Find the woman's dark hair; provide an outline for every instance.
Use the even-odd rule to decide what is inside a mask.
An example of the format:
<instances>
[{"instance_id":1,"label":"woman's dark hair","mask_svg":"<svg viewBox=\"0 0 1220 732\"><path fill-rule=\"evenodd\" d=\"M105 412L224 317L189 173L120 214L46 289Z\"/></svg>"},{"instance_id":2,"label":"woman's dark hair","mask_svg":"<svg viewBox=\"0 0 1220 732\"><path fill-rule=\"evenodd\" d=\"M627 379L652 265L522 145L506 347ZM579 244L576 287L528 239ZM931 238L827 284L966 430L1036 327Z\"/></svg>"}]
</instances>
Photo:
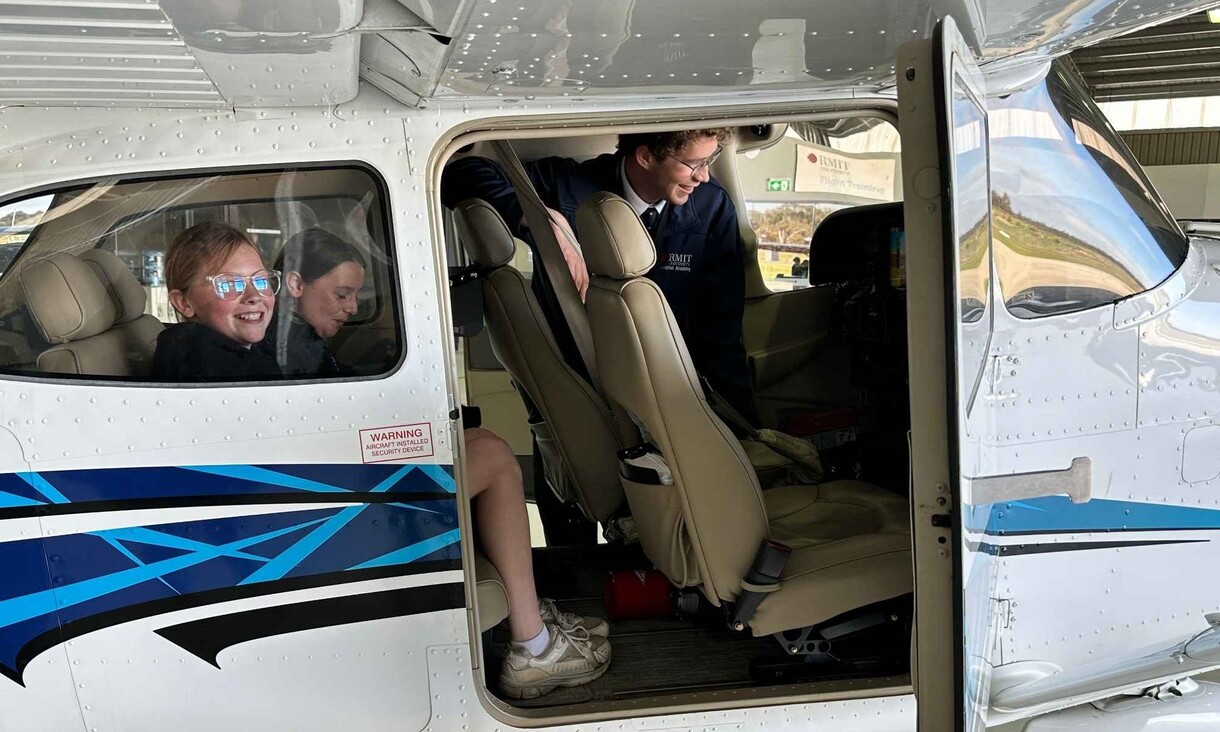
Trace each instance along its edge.
<instances>
[{"instance_id":1,"label":"woman's dark hair","mask_svg":"<svg viewBox=\"0 0 1220 732\"><path fill-rule=\"evenodd\" d=\"M317 228L311 228L297 233L286 242L276 260L274 268L282 272L297 271L305 282L312 282L326 275L336 267L345 262L353 262L367 269L363 255L355 246L324 230Z\"/></svg>"}]
</instances>

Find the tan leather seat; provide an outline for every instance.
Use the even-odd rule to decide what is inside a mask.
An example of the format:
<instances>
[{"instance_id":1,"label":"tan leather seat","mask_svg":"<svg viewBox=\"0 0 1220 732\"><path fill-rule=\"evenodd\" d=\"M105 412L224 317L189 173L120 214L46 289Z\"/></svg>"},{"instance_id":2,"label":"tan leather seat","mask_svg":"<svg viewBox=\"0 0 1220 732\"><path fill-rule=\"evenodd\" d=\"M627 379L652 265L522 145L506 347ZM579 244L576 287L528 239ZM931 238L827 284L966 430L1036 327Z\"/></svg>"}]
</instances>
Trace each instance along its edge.
<instances>
[{"instance_id":1,"label":"tan leather seat","mask_svg":"<svg viewBox=\"0 0 1220 732\"><path fill-rule=\"evenodd\" d=\"M124 262L111 252L95 248L80 254L78 258L90 265L94 272L105 287L115 310L113 331L117 333L122 343L133 376L146 376L150 374L157 338L165 326L155 317L144 313L147 297L144 288Z\"/></svg>"},{"instance_id":2,"label":"tan leather seat","mask_svg":"<svg viewBox=\"0 0 1220 732\"><path fill-rule=\"evenodd\" d=\"M487 558L476 552L474 559L479 631L484 632L498 624L508 616L508 602L506 590L500 574Z\"/></svg>"},{"instance_id":3,"label":"tan leather seat","mask_svg":"<svg viewBox=\"0 0 1220 732\"><path fill-rule=\"evenodd\" d=\"M822 623L842 613L912 592L912 568L907 501L874 486L856 481L835 481L813 486L790 486L762 492L751 463L735 436L709 407L676 322L660 288L643 276L655 263L655 247L627 202L609 193L598 193L583 202L576 216L592 281L586 300L605 395L642 421L672 472L673 485L624 485L642 543L650 559L678 585L698 585L713 604L736 599L759 544L769 537L793 547L778 590L767 594L749 623L755 636Z\"/></svg>"},{"instance_id":4,"label":"tan leather seat","mask_svg":"<svg viewBox=\"0 0 1220 732\"><path fill-rule=\"evenodd\" d=\"M459 236L472 260L490 270L483 283L484 314L493 349L517 386L537 408L542 422L530 425L544 461L547 480L561 500L577 503L589 518L604 523L616 515L624 499L618 472L617 451L623 448L610 408L596 390L565 363L542 311L524 277L510 265L518 244L498 213L487 203L478 199L461 202L453 211Z\"/></svg>"},{"instance_id":5,"label":"tan leather seat","mask_svg":"<svg viewBox=\"0 0 1220 732\"><path fill-rule=\"evenodd\" d=\"M103 285L89 266L71 254L61 253L29 264L20 270L20 282L33 320L46 340L55 344L38 355L36 363L39 372L122 376L130 374L120 338L105 334L114 322L114 306Z\"/></svg>"},{"instance_id":6,"label":"tan leather seat","mask_svg":"<svg viewBox=\"0 0 1220 732\"><path fill-rule=\"evenodd\" d=\"M104 252L86 259L92 252L78 258L65 252L30 263L20 271L21 285L32 317L46 340L55 344L38 355L36 365L39 371L50 373L138 377L148 373L157 335L163 327L155 318L143 315L144 290L117 257Z\"/></svg>"}]
</instances>

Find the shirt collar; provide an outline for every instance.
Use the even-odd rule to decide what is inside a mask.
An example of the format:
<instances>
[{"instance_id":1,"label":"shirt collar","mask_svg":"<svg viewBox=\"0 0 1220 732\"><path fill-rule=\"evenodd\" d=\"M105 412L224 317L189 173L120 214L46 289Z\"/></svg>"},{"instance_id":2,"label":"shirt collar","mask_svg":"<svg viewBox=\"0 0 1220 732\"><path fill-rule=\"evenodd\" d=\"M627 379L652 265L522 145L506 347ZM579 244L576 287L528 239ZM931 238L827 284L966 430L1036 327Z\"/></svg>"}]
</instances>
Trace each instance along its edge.
<instances>
[{"instance_id":1,"label":"shirt collar","mask_svg":"<svg viewBox=\"0 0 1220 732\"><path fill-rule=\"evenodd\" d=\"M639 217L650 207L655 208L659 214L663 209L666 203L664 199L652 204L646 202L638 196L630 184L625 172L625 159L620 160L619 171L620 180L624 198Z\"/></svg>"}]
</instances>

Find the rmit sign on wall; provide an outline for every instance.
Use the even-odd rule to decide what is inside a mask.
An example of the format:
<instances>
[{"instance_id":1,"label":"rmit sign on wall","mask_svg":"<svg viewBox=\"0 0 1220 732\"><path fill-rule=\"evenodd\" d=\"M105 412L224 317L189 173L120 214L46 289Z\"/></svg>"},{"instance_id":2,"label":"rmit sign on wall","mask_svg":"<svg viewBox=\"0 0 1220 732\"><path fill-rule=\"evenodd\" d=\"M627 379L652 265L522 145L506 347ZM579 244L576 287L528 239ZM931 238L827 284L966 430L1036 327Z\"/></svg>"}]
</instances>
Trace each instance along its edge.
<instances>
[{"instance_id":1,"label":"rmit sign on wall","mask_svg":"<svg viewBox=\"0 0 1220 732\"><path fill-rule=\"evenodd\" d=\"M855 154L836 151L826 147L812 144L799 144L794 147L796 151L795 172L795 191L805 193L819 193L854 197L884 202L895 201L895 184L898 168L897 154Z\"/></svg>"}]
</instances>

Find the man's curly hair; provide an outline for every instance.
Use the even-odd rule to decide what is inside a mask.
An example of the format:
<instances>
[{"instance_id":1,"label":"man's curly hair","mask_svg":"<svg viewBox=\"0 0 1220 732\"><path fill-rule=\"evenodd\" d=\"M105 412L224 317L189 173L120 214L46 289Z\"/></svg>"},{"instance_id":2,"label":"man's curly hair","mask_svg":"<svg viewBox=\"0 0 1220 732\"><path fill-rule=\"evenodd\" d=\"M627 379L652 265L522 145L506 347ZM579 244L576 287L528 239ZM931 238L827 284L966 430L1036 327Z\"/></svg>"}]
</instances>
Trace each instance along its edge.
<instances>
[{"instance_id":1,"label":"man's curly hair","mask_svg":"<svg viewBox=\"0 0 1220 732\"><path fill-rule=\"evenodd\" d=\"M619 151L625 154L631 154L641 146L645 146L654 157L661 159L674 156L689 144L710 137L715 137L717 141L721 145L731 137L732 129L725 127L675 131L625 134L620 134L617 147Z\"/></svg>"}]
</instances>

